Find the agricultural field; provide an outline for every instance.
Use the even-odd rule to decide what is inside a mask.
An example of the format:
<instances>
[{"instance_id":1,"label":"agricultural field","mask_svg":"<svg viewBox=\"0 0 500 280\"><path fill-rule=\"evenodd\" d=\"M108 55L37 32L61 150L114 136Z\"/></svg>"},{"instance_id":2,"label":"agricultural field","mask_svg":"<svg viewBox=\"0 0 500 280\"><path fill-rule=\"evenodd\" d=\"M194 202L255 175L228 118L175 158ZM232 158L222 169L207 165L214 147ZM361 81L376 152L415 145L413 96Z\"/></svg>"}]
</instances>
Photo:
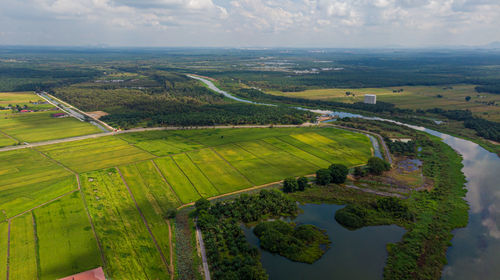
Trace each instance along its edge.
<instances>
[{"instance_id":1,"label":"agricultural field","mask_svg":"<svg viewBox=\"0 0 500 280\"><path fill-rule=\"evenodd\" d=\"M18 141L0 132L0 147L2 147L14 145L18 143Z\"/></svg>"},{"instance_id":2,"label":"agricultural field","mask_svg":"<svg viewBox=\"0 0 500 280\"><path fill-rule=\"evenodd\" d=\"M200 194L176 163L171 157L167 157L163 158L159 158L154 160L162 174L178 196L182 203L188 203L196 200L201 198Z\"/></svg>"},{"instance_id":3,"label":"agricultural field","mask_svg":"<svg viewBox=\"0 0 500 280\"><path fill-rule=\"evenodd\" d=\"M15 107L17 105L21 107L28 106L30 109L37 110L53 108L51 104L46 103L44 99L38 96L32 92L0 92L0 108L4 108L8 106ZM35 103L42 103L40 104L33 104Z\"/></svg>"},{"instance_id":4,"label":"agricultural field","mask_svg":"<svg viewBox=\"0 0 500 280\"><path fill-rule=\"evenodd\" d=\"M199 149L205 146L202 145L175 134L169 131L151 131L146 133L135 133L121 134L119 137L139 148L146 150L153 154L157 156L163 156L185 152L195 149Z\"/></svg>"},{"instance_id":5,"label":"agricultural field","mask_svg":"<svg viewBox=\"0 0 500 280\"><path fill-rule=\"evenodd\" d=\"M275 95L335 101L349 103L362 102L364 98L364 94L377 94L377 101L382 101L392 103L401 108L418 109L423 109L440 108L449 110L456 109L464 110L468 109L480 117L493 121L500 121L500 94L478 93L474 90L475 85L455 85L451 86L446 85L442 86L411 86L380 88L338 88L312 89L296 92L291 92L269 91L268 93ZM471 100L467 102L465 96L470 96ZM488 102L493 102L497 105L488 105ZM346 95L346 92L350 92L355 95ZM400 89L404 90L401 92L393 92ZM443 96L440 98L436 97L439 95Z\"/></svg>"},{"instance_id":6,"label":"agricultural field","mask_svg":"<svg viewBox=\"0 0 500 280\"><path fill-rule=\"evenodd\" d=\"M101 266L103 265L100 257L96 240L94 236L79 192L76 192L72 194L40 208L34 210L34 214L37 232L40 279L57 279Z\"/></svg>"},{"instance_id":7,"label":"agricultural field","mask_svg":"<svg viewBox=\"0 0 500 280\"><path fill-rule=\"evenodd\" d=\"M117 166L154 158L153 155L131 145L125 141L115 137L110 136L108 137L103 137L43 146L39 147L39 150L71 169L77 172L84 172Z\"/></svg>"},{"instance_id":8,"label":"agricultural field","mask_svg":"<svg viewBox=\"0 0 500 280\"><path fill-rule=\"evenodd\" d=\"M34 221L32 213L27 213L12 220L11 224L9 270L9 279L38 279L37 258L36 254L37 250L37 247L35 239L35 232Z\"/></svg>"},{"instance_id":9,"label":"agricultural field","mask_svg":"<svg viewBox=\"0 0 500 280\"><path fill-rule=\"evenodd\" d=\"M44 202L48 201L77 188L76 179L74 175L56 163L37 152L31 149L23 149L19 150L4 152L0 153L0 220L10 217L32 208Z\"/></svg>"},{"instance_id":10,"label":"agricultural field","mask_svg":"<svg viewBox=\"0 0 500 280\"><path fill-rule=\"evenodd\" d=\"M106 268L108 277L114 279L163 279L168 273L168 266L162 262L161 256L154 243L125 185L116 168L86 173L81 176L83 190L88 209L94 223L97 235L102 244L107 267Z\"/></svg>"},{"instance_id":11,"label":"agricultural field","mask_svg":"<svg viewBox=\"0 0 500 280\"><path fill-rule=\"evenodd\" d=\"M22 142L36 142L57 139L65 138L103 132L101 130L87 122L83 122L72 117L58 118L51 117L52 114L60 112L61 111L45 111L21 113L12 113L12 111L2 111L0 122L0 131Z\"/></svg>"},{"instance_id":12,"label":"agricultural field","mask_svg":"<svg viewBox=\"0 0 500 280\"><path fill-rule=\"evenodd\" d=\"M8 237L8 223L6 222L0 222L0 277L4 278L6 274L7 258Z\"/></svg>"}]
</instances>

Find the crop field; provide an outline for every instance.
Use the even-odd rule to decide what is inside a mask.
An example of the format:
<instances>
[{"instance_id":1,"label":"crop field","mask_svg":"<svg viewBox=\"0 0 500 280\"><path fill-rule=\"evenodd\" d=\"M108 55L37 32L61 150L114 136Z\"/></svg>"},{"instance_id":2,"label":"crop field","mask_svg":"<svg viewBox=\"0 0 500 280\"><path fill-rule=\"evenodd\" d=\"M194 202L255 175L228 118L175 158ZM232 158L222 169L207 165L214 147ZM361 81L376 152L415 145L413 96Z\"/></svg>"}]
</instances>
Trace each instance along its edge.
<instances>
[{"instance_id":1,"label":"crop field","mask_svg":"<svg viewBox=\"0 0 500 280\"><path fill-rule=\"evenodd\" d=\"M48 201L77 188L75 176L56 163L44 157L37 152L31 149L23 149L0 153L0 219L2 220L7 217L11 217L44 202Z\"/></svg>"},{"instance_id":2,"label":"crop field","mask_svg":"<svg viewBox=\"0 0 500 280\"><path fill-rule=\"evenodd\" d=\"M408 86L389 88L365 88L355 89L339 88L313 89L296 92L289 92L269 91L268 93L276 95L314 99L328 100L349 103L362 102L364 98L364 94L377 94L377 100L392 103L401 108L418 109L423 109L440 108L450 110L454 109L469 110L483 118L494 121L500 121L500 94L480 93L479 95L474 89L475 85L458 85L446 86ZM347 92L354 93L355 96L344 94ZM471 100L467 102L465 96L470 96ZM488 105L488 102L494 102L498 105ZM392 92L399 89L403 89L403 92ZM443 96L439 99L437 95Z\"/></svg>"},{"instance_id":3,"label":"crop field","mask_svg":"<svg viewBox=\"0 0 500 280\"><path fill-rule=\"evenodd\" d=\"M0 147L2 147L14 145L19 142L5 135L0 132Z\"/></svg>"},{"instance_id":4,"label":"crop field","mask_svg":"<svg viewBox=\"0 0 500 280\"><path fill-rule=\"evenodd\" d=\"M178 166L189 180L195 187L197 189L201 196L206 197L210 197L219 194L219 192L203 173L201 171L192 161L187 154L178 154L178 155L171 156Z\"/></svg>"},{"instance_id":5,"label":"crop field","mask_svg":"<svg viewBox=\"0 0 500 280\"><path fill-rule=\"evenodd\" d=\"M0 277L4 278L6 274L7 258L8 235L8 223L6 222L0 222Z\"/></svg>"},{"instance_id":6,"label":"crop field","mask_svg":"<svg viewBox=\"0 0 500 280\"><path fill-rule=\"evenodd\" d=\"M188 203L196 200L201 198L200 194L171 157L167 157L163 158L159 158L154 160L163 175L167 181L172 187L180 199L182 203Z\"/></svg>"},{"instance_id":7,"label":"crop field","mask_svg":"<svg viewBox=\"0 0 500 280\"><path fill-rule=\"evenodd\" d=\"M55 159L76 172L84 172L122 165L153 158L154 156L146 152L127 143L127 142L116 137L108 136L110 137L103 137L50 145L40 147L39 150L45 153L49 156Z\"/></svg>"},{"instance_id":8,"label":"crop field","mask_svg":"<svg viewBox=\"0 0 500 280\"><path fill-rule=\"evenodd\" d=\"M46 109L54 107L49 104L33 104L30 102L44 102L44 100L32 92L0 92L0 107L6 107L10 105L14 107L18 105L23 108L25 104L26 105L34 109Z\"/></svg>"},{"instance_id":9,"label":"crop field","mask_svg":"<svg viewBox=\"0 0 500 280\"><path fill-rule=\"evenodd\" d=\"M79 193L76 192L72 194L54 202L34 210L34 214L37 228L38 249L40 264L40 279L57 279L102 266L96 241L94 236Z\"/></svg>"},{"instance_id":10,"label":"crop field","mask_svg":"<svg viewBox=\"0 0 500 280\"><path fill-rule=\"evenodd\" d=\"M36 253L35 230L33 221L33 217L31 213L27 213L12 220L11 225L10 251L9 266L9 279L38 279L37 260Z\"/></svg>"},{"instance_id":11,"label":"crop field","mask_svg":"<svg viewBox=\"0 0 500 280\"><path fill-rule=\"evenodd\" d=\"M123 134L119 136L128 142L157 156L163 156L180 153L196 149L202 148L203 146L185 138L168 131L153 131L145 133L135 133Z\"/></svg>"},{"instance_id":12,"label":"crop field","mask_svg":"<svg viewBox=\"0 0 500 280\"><path fill-rule=\"evenodd\" d=\"M144 216L148 223L166 259L170 259L169 232L168 225L164 217L169 209L174 209L180 204L175 194L163 180L157 171L152 162L142 162L142 163L121 167L120 170Z\"/></svg>"},{"instance_id":13,"label":"crop field","mask_svg":"<svg viewBox=\"0 0 500 280\"><path fill-rule=\"evenodd\" d=\"M83 190L90 214L94 222L97 234L102 244L107 266L107 275L114 279L163 279L168 272L167 267L163 264L159 253L153 242L151 237L132 199L117 170L113 168L86 173L81 176Z\"/></svg>"},{"instance_id":14,"label":"crop field","mask_svg":"<svg viewBox=\"0 0 500 280\"><path fill-rule=\"evenodd\" d=\"M50 115L61 111L45 111L22 113L11 113L9 110L9 113L2 113L0 121L0 131L1 131L23 142L36 142L57 139L84 135L103 132L96 127L86 122L83 122L71 117L61 118L54 118Z\"/></svg>"}]
</instances>

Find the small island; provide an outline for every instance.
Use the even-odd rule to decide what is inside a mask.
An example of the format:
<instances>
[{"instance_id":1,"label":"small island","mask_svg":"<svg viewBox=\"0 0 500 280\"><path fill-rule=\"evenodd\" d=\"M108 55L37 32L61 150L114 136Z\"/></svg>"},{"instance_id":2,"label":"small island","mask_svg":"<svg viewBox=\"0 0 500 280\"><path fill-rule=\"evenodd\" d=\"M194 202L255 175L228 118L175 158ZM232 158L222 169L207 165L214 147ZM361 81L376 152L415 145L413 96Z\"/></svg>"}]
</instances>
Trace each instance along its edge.
<instances>
[{"instance_id":1,"label":"small island","mask_svg":"<svg viewBox=\"0 0 500 280\"><path fill-rule=\"evenodd\" d=\"M293 261L307 263L313 263L319 259L326 251L329 247L330 241L325 231L318 228L312 225L297 225L293 223L289 223L279 220L275 221L269 221L258 224L254 229L255 235L260 239L260 247L272 253L276 253Z\"/></svg>"}]
</instances>

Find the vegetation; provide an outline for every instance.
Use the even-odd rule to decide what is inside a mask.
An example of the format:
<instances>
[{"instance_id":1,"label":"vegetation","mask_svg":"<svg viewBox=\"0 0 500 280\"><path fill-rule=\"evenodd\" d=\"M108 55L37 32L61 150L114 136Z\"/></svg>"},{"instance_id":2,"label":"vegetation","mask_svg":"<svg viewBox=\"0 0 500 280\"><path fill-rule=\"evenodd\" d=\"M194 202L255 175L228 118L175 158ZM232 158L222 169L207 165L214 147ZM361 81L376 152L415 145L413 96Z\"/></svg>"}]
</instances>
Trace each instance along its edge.
<instances>
[{"instance_id":1,"label":"vegetation","mask_svg":"<svg viewBox=\"0 0 500 280\"><path fill-rule=\"evenodd\" d=\"M399 141L392 141L386 138L387 139L384 139L386 144L390 150L391 154L409 156L415 156L417 151L416 142L412 140L407 142Z\"/></svg>"},{"instance_id":2,"label":"vegetation","mask_svg":"<svg viewBox=\"0 0 500 280\"><path fill-rule=\"evenodd\" d=\"M11 225L10 251L9 266L9 279L37 279L39 275L37 267L37 258L36 254L37 250L37 245L35 239L35 231L33 217L31 213L26 214L12 220Z\"/></svg>"},{"instance_id":3,"label":"vegetation","mask_svg":"<svg viewBox=\"0 0 500 280\"><path fill-rule=\"evenodd\" d=\"M368 160L367 165L368 169L371 174L376 175L380 175L385 171L389 171L391 167L389 163L377 157L372 157Z\"/></svg>"},{"instance_id":4,"label":"vegetation","mask_svg":"<svg viewBox=\"0 0 500 280\"><path fill-rule=\"evenodd\" d=\"M272 253L276 253L294 261L308 263L313 263L319 259L325 252L328 248L330 241L325 232L312 225L297 225L279 220L275 221L262 222L255 227L253 231L260 241L260 246L264 249Z\"/></svg>"}]
</instances>

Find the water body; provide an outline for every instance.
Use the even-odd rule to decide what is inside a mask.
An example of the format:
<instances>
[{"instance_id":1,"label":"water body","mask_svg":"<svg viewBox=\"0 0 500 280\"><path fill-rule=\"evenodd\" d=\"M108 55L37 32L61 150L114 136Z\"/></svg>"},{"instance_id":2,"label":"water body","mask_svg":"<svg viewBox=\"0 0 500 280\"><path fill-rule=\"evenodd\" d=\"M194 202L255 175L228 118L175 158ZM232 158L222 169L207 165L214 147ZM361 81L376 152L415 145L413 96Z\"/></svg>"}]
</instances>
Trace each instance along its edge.
<instances>
[{"instance_id":1,"label":"water body","mask_svg":"<svg viewBox=\"0 0 500 280\"><path fill-rule=\"evenodd\" d=\"M443 271L443 279L500 279L500 159L496 154L489 152L475 143L422 127L405 124L391 120L373 117L365 117L361 115L342 112L328 112L339 117L356 117L391 122L408 126L414 129L426 132L441 138L447 144L457 151L463 157L464 171L467 181L466 186L468 191L466 199L470 206L468 225L464 228L455 230L452 244L447 253L448 264ZM356 254L364 254L365 258L363 265L359 266L357 270L363 270L373 262L378 261L370 255L360 252ZM320 278L328 278L333 275L329 274ZM199 78L203 83L208 80ZM350 273L358 273L355 269ZM352 275L351 279L359 279ZM356 234L356 231L350 233Z\"/></svg>"},{"instance_id":2,"label":"water body","mask_svg":"<svg viewBox=\"0 0 500 280\"><path fill-rule=\"evenodd\" d=\"M269 275L269 279L303 280L316 279L381 279L384 265L387 257L386 243L400 241L406 230L397 226L379 226L367 227L354 231L349 231L336 222L334 215L336 211L344 207L339 205L323 204L319 205L313 204L307 204L299 207L305 211L292 221L298 224L311 224L326 230L331 242L331 246L321 259L312 264L306 264L291 261L281 256L272 254L261 249L261 261L264 268ZM252 245L259 247L259 240L253 233L252 228L243 228L247 239Z\"/></svg>"}]
</instances>

